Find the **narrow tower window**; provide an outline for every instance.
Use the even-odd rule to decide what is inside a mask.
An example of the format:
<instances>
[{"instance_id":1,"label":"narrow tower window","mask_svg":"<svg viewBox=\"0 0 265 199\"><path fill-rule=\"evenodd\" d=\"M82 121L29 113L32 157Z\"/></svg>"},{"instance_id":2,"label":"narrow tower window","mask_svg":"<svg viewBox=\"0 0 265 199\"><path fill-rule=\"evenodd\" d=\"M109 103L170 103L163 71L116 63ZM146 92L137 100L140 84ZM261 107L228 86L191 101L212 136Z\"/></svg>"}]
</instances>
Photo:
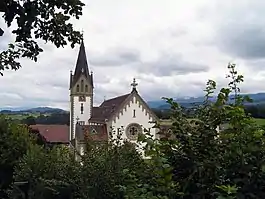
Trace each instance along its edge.
<instances>
[{"instance_id":1,"label":"narrow tower window","mask_svg":"<svg viewBox=\"0 0 265 199\"><path fill-rule=\"evenodd\" d=\"M77 85L76 90L76 92L79 92L80 88L79 90L79 85Z\"/></svg>"},{"instance_id":2,"label":"narrow tower window","mask_svg":"<svg viewBox=\"0 0 265 199\"><path fill-rule=\"evenodd\" d=\"M133 116L135 119L136 115L136 112L134 108L133 112Z\"/></svg>"},{"instance_id":3,"label":"narrow tower window","mask_svg":"<svg viewBox=\"0 0 265 199\"><path fill-rule=\"evenodd\" d=\"M81 80L81 92L84 92L84 82L85 81Z\"/></svg>"},{"instance_id":4,"label":"narrow tower window","mask_svg":"<svg viewBox=\"0 0 265 199\"><path fill-rule=\"evenodd\" d=\"M84 110L83 103L81 103L81 104L81 113L82 115Z\"/></svg>"},{"instance_id":5,"label":"narrow tower window","mask_svg":"<svg viewBox=\"0 0 265 199\"><path fill-rule=\"evenodd\" d=\"M85 85L85 92L88 92L88 85Z\"/></svg>"}]
</instances>

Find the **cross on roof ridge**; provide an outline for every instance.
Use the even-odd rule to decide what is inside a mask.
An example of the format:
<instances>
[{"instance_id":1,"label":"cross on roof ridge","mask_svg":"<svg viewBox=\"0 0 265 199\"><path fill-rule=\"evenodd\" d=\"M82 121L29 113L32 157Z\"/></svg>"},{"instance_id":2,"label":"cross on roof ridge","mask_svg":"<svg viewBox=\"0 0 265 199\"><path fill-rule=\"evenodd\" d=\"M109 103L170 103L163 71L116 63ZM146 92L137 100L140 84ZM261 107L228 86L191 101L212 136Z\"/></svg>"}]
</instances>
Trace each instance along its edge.
<instances>
[{"instance_id":1,"label":"cross on roof ridge","mask_svg":"<svg viewBox=\"0 0 265 199\"><path fill-rule=\"evenodd\" d=\"M138 86L138 83L137 83L135 78L133 78L133 83L132 81L131 85L134 91L135 89L136 91L136 87Z\"/></svg>"}]
</instances>

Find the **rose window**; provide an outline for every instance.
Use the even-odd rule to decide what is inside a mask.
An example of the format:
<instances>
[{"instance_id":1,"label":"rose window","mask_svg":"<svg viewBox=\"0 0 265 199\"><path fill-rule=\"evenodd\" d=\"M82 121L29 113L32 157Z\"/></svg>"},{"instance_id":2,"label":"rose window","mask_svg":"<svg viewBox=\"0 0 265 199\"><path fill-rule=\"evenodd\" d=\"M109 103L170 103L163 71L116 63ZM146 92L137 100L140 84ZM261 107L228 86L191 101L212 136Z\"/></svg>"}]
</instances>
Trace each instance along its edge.
<instances>
[{"instance_id":1,"label":"rose window","mask_svg":"<svg viewBox=\"0 0 265 199\"><path fill-rule=\"evenodd\" d=\"M133 140L137 140L139 134L142 133L142 129L140 125L138 124L130 124L126 129L126 134L129 139Z\"/></svg>"}]
</instances>

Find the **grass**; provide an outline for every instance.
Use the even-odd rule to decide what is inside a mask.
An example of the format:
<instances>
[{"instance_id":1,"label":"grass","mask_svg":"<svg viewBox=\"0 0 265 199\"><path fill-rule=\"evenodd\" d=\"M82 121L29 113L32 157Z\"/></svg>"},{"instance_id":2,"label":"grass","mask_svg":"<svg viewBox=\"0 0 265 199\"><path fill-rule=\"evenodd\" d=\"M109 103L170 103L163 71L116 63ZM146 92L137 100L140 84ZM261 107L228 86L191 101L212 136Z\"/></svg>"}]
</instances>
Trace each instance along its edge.
<instances>
[{"instance_id":1,"label":"grass","mask_svg":"<svg viewBox=\"0 0 265 199\"><path fill-rule=\"evenodd\" d=\"M13 120L20 120L25 119L30 116L34 116L32 117L36 118L41 115L39 114L41 113L29 113L25 114L3 114L6 116L12 119ZM50 115L48 114L42 114L45 116Z\"/></svg>"},{"instance_id":2,"label":"grass","mask_svg":"<svg viewBox=\"0 0 265 199\"><path fill-rule=\"evenodd\" d=\"M256 123L256 124L261 125L265 125L265 119L261 118L254 118L254 119ZM164 125L167 126L172 124L172 121L170 120L161 120L160 123L160 125Z\"/></svg>"},{"instance_id":3,"label":"grass","mask_svg":"<svg viewBox=\"0 0 265 199\"><path fill-rule=\"evenodd\" d=\"M265 125L265 119L261 118L256 118L254 119L258 125Z\"/></svg>"}]
</instances>

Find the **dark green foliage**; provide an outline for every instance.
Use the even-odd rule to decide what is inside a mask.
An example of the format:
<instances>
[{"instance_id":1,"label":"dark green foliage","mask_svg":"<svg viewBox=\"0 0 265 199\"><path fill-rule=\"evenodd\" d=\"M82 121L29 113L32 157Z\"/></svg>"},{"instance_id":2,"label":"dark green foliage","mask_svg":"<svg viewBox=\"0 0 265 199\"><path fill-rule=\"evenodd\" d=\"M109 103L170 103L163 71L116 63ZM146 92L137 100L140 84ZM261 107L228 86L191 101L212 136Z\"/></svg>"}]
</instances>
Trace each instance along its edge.
<instances>
[{"instance_id":1,"label":"dark green foliage","mask_svg":"<svg viewBox=\"0 0 265 199\"><path fill-rule=\"evenodd\" d=\"M180 195L167 196L167 198L202 199L207 198L237 198L241 199L250 198L259 198L261 199L265 197L264 190L265 183L264 168L265 151L264 150L264 131L254 123L253 119L244 112L243 102L250 99L238 95L240 91L237 85L243 81L243 77L236 72L235 65L229 65L231 82L228 84L228 88L221 89L218 95L218 99L214 104L209 101L215 90L216 83L210 80L207 84L204 104L198 108L194 122L189 123L178 104L169 98L167 103L171 104L173 125L172 127L173 133L176 139L172 140L163 139L151 146L160 153L152 153L153 157L164 159L168 165L172 168L172 182L179 186ZM216 128L223 123L227 123L227 128L219 133ZM233 104L228 104L228 97L232 92L235 97Z\"/></svg>"},{"instance_id":2,"label":"dark green foliage","mask_svg":"<svg viewBox=\"0 0 265 199\"><path fill-rule=\"evenodd\" d=\"M53 113L51 114L46 116L41 114L41 115L36 117L30 116L26 118L21 120L20 122L24 124L30 125L37 124L54 124L69 125L70 123L70 118L69 113Z\"/></svg>"},{"instance_id":3,"label":"dark green foliage","mask_svg":"<svg viewBox=\"0 0 265 199\"><path fill-rule=\"evenodd\" d=\"M35 125L36 124L35 117L33 116L28 116L27 118L23 119L22 119L21 123L28 125Z\"/></svg>"},{"instance_id":4,"label":"dark green foliage","mask_svg":"<svg viewBox=\"0 0 265 199\"><path fill-rule=\"evenodd\" d=\"M59 198L67 195L66 199L70 197L73 191L79 178L78 174L79 172L79 164L75 162L73 158L69 153L67 147L57 147L50 149L46 149L38 145L34 145L29 148L26 154L21 158L19 163L16 167L15 173L15 177L16 181L28 181L30 185L29 190L29 194L30 198L43 199L48 198L52 199L54 198L58 199ZM13 196L16 195L13 191Z\"/></svg>"},{"instance_id":5,"label":"dark green foliage","mask_svg":"<svg viewBox=\"0 0 265 199\"><path fill-rule=\"evenodd\" d=\"M70 41L72 48L77 43L79 43L81 37L81 33L74 30L73 25L69 21L74 18L78 19L82 14L82 7L85 5L79 0L74 0L70 1L66 0L38 0L28 1L6 0L1 0L0 8L3 13L3 17L8 27L11 28L11 25L15 20L17 27L11 31L16 37L15 44L9 44L9 49L0 53L0 71L7 69L18 70L22 65L16 60L22 56L37 61L38 54L43 51L39 46L37 42L37 38L45 41L54 43L56 47L63 47ZM0 74L4 75L1 71Z\"/></svg>"},{"instance_id":6,"label":"dark green foliage","mask_svg":"<svg viewBox=\"0 0 265 199\"><path fill-rule=\"evenodd\" d=\"M42 199L47 198L56 199L68 197L87 199L88 198L112 199L124 198L124 194L120 189L120 185L123 185L126 181L127 173L123 172L126 169L137 174L140 171L138 175L140 178L145 170L145 165L143 160L141 157L129 143L119 146L114 146L112 147L108 144L96 145L88 143L90 144L89 150L82 158L82 164L75 161L67 149L61 148L55 148L48 150L36 145L28 150L27 154L21 159L19 164L16 168L15 180L29 181L30 185L29 194L31 199ZM13 192L13 196L18 194Z\"/></svg>"},{"instance_id":7,"label":"dark green foliage","mask_svg":"<svg viewBox=\"0 0 265 199\"><path fill-rule=\"evenodd\" d=\"M80 182L80 187L82 191L79 193L81 198L106 199L119 199L124 198L123 193L120 189L120 186L126 184L126 179L127 173L124 173L124 169L125 170L136 173L140 172L138 176L141 176L145 170L144 162L140 155L131 144L126 142L122 145L112 143L108 144L103 144L99 145L88 142L87 148L87 152L83 158L83 165L81 171L82 180Z\"/></svg>"},{"instance_id":8,"label":"dark green foliage","mask_svg":"<svg viewBox=\"0 0 265 199\"><path fill-rule=\"evenodd\" d=\"M14 167L18 162L19 158L23 156L26 152L32 140L33 139L29 136L28 129L25 127L20 125L12 124L10 121L3 117L1 117L0 120L0 198L6 198L7 196L7 191L11 184L13 180L13 175Z\"/></svg>"}]
</instances>

